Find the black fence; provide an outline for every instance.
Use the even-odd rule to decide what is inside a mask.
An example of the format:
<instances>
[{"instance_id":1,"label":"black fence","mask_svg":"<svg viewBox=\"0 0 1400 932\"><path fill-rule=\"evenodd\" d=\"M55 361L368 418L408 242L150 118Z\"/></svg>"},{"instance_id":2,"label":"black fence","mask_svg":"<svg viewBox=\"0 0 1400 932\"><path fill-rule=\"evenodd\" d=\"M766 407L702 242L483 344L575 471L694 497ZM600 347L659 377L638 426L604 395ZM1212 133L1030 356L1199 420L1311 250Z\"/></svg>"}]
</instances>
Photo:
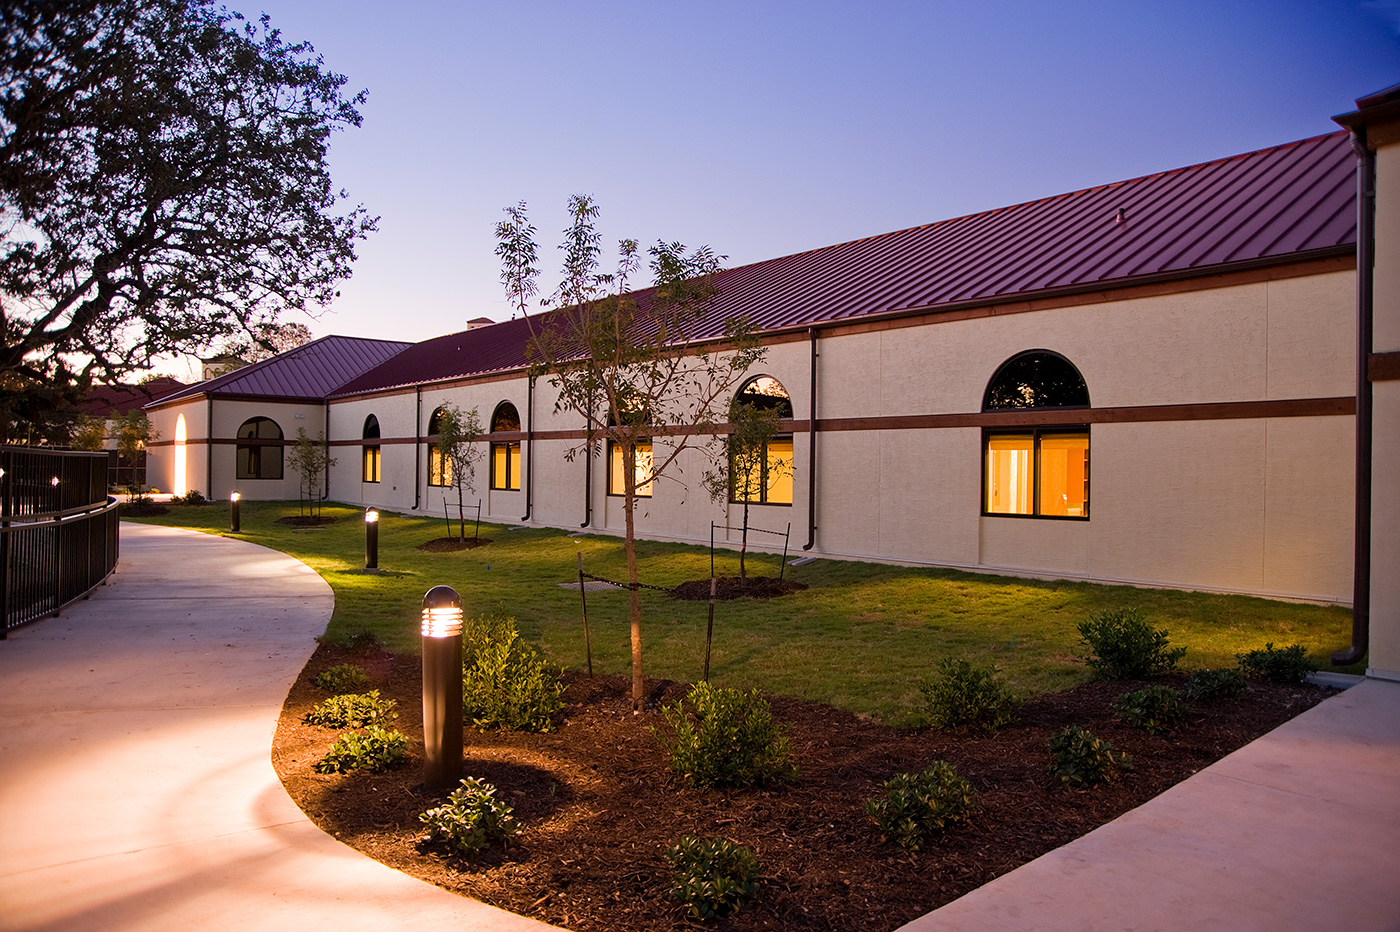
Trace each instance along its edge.
<instances>
[{"instance_id":1,"label":"black fence","mask_svg":"<svg viewBox=\"0 0 1400 932\"><path fill-rule=\"evenodd\" d=\"M89 593L112 573L118 557L117 501L107 495L109 459L106 453L65 452L0 446L0 639L10 630L44 617L54 616L65 606Z\"/></svg>"}]
</instances>

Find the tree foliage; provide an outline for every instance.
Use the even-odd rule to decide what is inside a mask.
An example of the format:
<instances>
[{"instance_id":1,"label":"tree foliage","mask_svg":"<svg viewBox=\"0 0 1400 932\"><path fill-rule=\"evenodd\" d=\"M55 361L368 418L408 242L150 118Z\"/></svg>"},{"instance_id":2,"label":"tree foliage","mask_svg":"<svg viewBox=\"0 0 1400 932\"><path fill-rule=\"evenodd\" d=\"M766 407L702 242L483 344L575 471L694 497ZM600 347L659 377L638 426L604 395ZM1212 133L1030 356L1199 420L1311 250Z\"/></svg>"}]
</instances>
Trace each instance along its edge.
<instances>
[{"instance_id":1,"label":"tree foliage","mask_svg":"<svg viewBox=\"0 0 1400 932\"><path fill-rule=\"evenodd\" d=\"M703 314L716 294L715 277L722 259L706 246L688 252L681 243L660 241L643 253L636 239L622 239L618 245L619 260L615 272L601 272L602 239L595 224L600 210L589 197L575 194L568 204L571 221L560 247L564 258L561 283L542 303L556 310L531 319L533 375L547 377L557 392L556 411L570 411L582 416L589 435L582 451L591 456L601 442L610 442L621 452L626 554L630 589L634 708L640 709L643 696L641 619L635 539L638 491L667 478L678 479L683 452L712 439L727 412L728 401L748 369L766 354L748 323L740 318L726 321L722 344L706 343L699 338ZM508 218L495 228L507 298L523 315L536 292L538 250L523 202L505 210ZM630 289L645 260L652 274L652 287L636 293ZM649 460L638 456L638 448L656 437Z\"/></svg>"},{"instance_id":2,"label":"tree foliage","mask_svg":"<svg viewBox=\"0 0 1400 932\"><path fill-rule=\"evenodd\" d=\"M712 499L718 502L733 501L742 502L742 522L740 560L740 578L746 578L746 561L751 502L761 500L763 492L791 473L789 466L768 463L768 444L780 429L781 412L775 407L765 407L748 403L737 395L728 406L728 432L723 444L726 455L716 459L714 467L705 474L704 483Z\"/></svg>"},{"instance_id":3,"label":"tree foliage","mask_svg":"<svg viewBox=\"0 0 1400 932\"><path fill-rule=\"evenodd\" d=\"M309 44L287 44L265 16L252 22L207 0L27 0L0 5L0 374L14 390L38 392L44 385L88 385L96 373L113 382L164 352L200 352L221 337L256 332L284 311L313 309L329 302L351 270L355 244L376 226L362 206L344 210L345 193L333 189L325 157L331 132L359 124L364 93L344 96L345 77L327 71Z\"/></svg>"},{"instance_id":4,"label":"tree foliage","mask_svg":"<svg viewBox=\"0 0 1400 932\"><path fill-rule=\"evenodd\" d=\"M240 359L249 364L268 359L313 341L313 334L307 326L298 322L262 323L254 326L246 338L232 339L222 344L216 354Z\"/></svg>"}]
</instances>

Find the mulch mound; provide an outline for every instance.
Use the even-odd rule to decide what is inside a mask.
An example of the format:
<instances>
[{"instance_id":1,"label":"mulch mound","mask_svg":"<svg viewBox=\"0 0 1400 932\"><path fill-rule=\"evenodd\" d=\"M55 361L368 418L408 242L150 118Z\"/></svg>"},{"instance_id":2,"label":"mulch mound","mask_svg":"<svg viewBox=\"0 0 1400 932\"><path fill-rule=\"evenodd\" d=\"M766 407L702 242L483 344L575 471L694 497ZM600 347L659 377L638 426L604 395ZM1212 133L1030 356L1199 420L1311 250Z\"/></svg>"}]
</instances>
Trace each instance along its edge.
<instances>
[{"instance_id":1,"label":"mulch mound","mask_svg":"<svg viewBox=\"0 0 1400 932\"><path fill-rule=\"evenodd\" d=\"M286 525L305 527L310 526L320 526L332 524L338 520L335 516L321 515L297 515L277 518L276 523Z\"/></svg>"},{"instance_id":2,"label":"mulch mound","mask_svg":"<svg viewBox=\"0 0 1400 932\"><path fill-rule=\"evenodd\" d=\"M774 717L786 724L799 775L789 784L749 790L697 790L686 787L668 769L666 756L650 729L663 721L655 709L631 715L626 679L570 674L558 732L546 735L466 731L464 774L493 782L525 828L511 846L465 858L422 845L418 815L446 798L422 789L421 661L377 651L360 655L329 644L320 648L289 694L275 738L272 761L290 795L319 827L372 858L455 892L580 932L648 932L696 928L671 897L667 848L683 835L721 836L754 848L763 869L759 901L736 917L712 923L717 930L890 930L1104 824L1327 697L1329 690L1253 684L1246 696L1193 710L1187 721L1168 734L1153 736L1119 723L1110 710L1115 698L1142 683L1095 683L1028 702L1018 723L991 735L896 729L823 705L773 698ZM319 775L312 770L337 733L303 724L300 718L325 695L310 684L316 673L345 660L366 665L382 694L399 701L398 727L416 743L408 766L382 774ZM921 770L935 759L949 760L975 787L980 808L971 823L934 841L916 855L879 839L862 806L895 773ZM1134 767L1115 785L1080 791L1063 788L1049 775L1048 739L1071 723L1083 726L1131 754ZM649 682L660 702L680 699L684 685Z\"/></svg>"},{"instance_id":3,"label":"mulch mound","mask_svg":"<svg viewBox=\"0 0 1400 932\"><path fill-rule=\"evenodd\" d=\"M784 579L760 576L749 576L744 578L734 577L716 577L715 599L728 600L743 597L766 599L780 596L807 589L806 584ZM685 582L668 592L672 598L693 601L707 601L710 597L710 579Z\"/></svg>"},{"instance_id":4,"label":"mulch mound","mask_svg":"<svg viewBox=\"0 0 1400 932\"><path fill-rule=\"evenodd\" d=\"M475 538L443 537L427 541L418 545L416 549L427 552L454 552L473 549L492 543L492 538Z\"/></svg>"}]
</instances>

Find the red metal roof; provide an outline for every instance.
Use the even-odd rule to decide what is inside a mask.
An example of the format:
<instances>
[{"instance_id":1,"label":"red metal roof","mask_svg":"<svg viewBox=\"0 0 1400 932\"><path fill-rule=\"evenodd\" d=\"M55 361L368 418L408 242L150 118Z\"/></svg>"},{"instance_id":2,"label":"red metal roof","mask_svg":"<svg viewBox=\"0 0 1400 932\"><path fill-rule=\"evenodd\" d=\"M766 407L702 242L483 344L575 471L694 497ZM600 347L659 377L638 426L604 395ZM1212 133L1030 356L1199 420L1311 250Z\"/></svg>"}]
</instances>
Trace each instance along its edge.
<instances>
[{"instance_id":1,"label":"red metal roof","mask_svg":"<svg viewBox=\"0 0 1400 932\"><path fill-rule=\"evenodd\" d=\"M200 395L235 395L290 399L295 398L320 400L344 383L390 358L412 345L405 342L331 335L318 339L271 358L194 385L159 400L164 404Z\"/></svg>"},{"instance_id":2,"label":"red metal roof","mask_svg":"<svg viewBox=\"0 0 1400 932\"><path fill-rule=\"evenodd\" d=\"M1355 162L1346 132L1338 132L1206 163L818 249L724 271L717 276L718 294L705 314L695 338L719 337L725 321L742 314L763 331L814 326L875 315L1023 299L1048 293L1120 287L1155 278L1209 275L1238 267L1344 253L1354 248L1356 233ZM346 395L523 367L530 322L515 320L419 343L341 386L334 394ZM537 328L546 325L547 313L531 318Z\"/></svg>"}]
</instances>

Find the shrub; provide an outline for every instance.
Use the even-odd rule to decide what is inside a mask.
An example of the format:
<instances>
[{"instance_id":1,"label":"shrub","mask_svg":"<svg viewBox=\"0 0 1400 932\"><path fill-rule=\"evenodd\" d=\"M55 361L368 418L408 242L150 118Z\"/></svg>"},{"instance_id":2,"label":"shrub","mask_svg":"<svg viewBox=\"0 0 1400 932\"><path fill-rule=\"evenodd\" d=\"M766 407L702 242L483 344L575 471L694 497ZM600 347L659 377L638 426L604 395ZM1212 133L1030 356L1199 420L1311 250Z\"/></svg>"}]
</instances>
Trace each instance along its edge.
<instances>
[{"instance_id":1,"label":"shrub","mask_svg":"<svg viewBox=\"0 0 1400 932\"><path fill-rule=\"evenodd\" d=\"M1116 714L1128 724L1146 730L1149 734L1167 730L1184 716L1185 709L1180 692L1172 687L1161 685L1153 685L1121 695L1115 705Z\"/></svg>"},{"instance_id":2,"label":"shrub","mask_svg":"<svg viewBox=\"0 0 1400 932\"><path fill-rule=\"evenodd\" d=\"M956 774L954 766L946 761L935 761L930 767L918 774L901 773L884 782L885 796L866 802L866 809L887 840L893 840L911 852L919 850L927 836L968 819L975 808L974 792L969 782Z\"/></svg>"},{"instance_id":3,"label":"shrub","mask_svg":"<svg viewBox=\"0 0 1400 932\"><path fill-rule=\"evenodd\" d=\"M204 496L196 489L190 489L182 496L176 497L173 501L180 504L198 506L208 504L208 499Z\"/></svg>"},{"instance_id":4,"label":"shrub","mask_svg":"<svg viewBox=\"0 0 1400 932\"><path fill-rule=\"evenodd\" d=\"M1051 770L1064 784L1077 788L1088 788L1100 783L1113 783L1118 779L1120 769L1132 769L1128 754L1117 751L1109 741L1098 738L1078 726L1071 726L1049 740L1049 748L1056 761Z\"/></svg>"},{"instance_id":5,"label":"shrub","mask_svg":"<svg viewBox=\"0 0 1400 932\"><path fill-rule=\"evenodd\" d=\"M452 792L447 803L423 813L418 818L428 827L429 833L424 840L428 842L444 842L463 854L470 854L484 849L495 842L506 842L520 831L511 808L496 798L496 788L491 784L478 778L462 779L460 787Z\"/></svg>"},{"instance_id":6,"label":"shrub","mask_svg":"<svg viewBox=\"0 0 1400 932\"><path fill-rule=\"evenodd\" d=\"M692 917L703 920L730 915L752 902L758 891L759 865L753 850L724 839L702 839L692 836L684 836L666 853L674 869L672 892L687 908Z\"/></svg>"},{"instance_id":7,"label":"shrub","mask_svg":"<svg viewBox=\"0 0 1400 932\"><path fill-rule=\"evenodd\" d=\"M316 687L334 694L361 693L368 691L372 685L371 679L365 669L355 664L343 663L329 668L316 676L313 682Z\"/></svg>"},{"instance_id":8,"label":"shrub","mask_svg":"<svg viewBox=\"0 0 1400 932\"><path fill-rule=\"evenodd\" d=\"M1303 682L1307 675L1317 669L1316 665L1307 658L1306 651L1302 645L1295 644L1285 648L1277 648L1269 641L1264 649L1258 649L1235 655L1245 676L1282 684L1295 684Z\"/></svg>"},{"instance_id":9,"label":"shrub","mask_svg":"<svg viewBox=\"0 0 1400 932\"><path fill-rule=\"evenodd\" d=\"M397 718L396 700L382 700L377 689L367 693L338 695L322 701L302 718L308 724L331 728L362 727L386 722Z\"/></svg>"},{"instance_id":10,"label":"shrub","mask_svg":"<svg viewBox=\"0 0 1400 932\"><path fill-rule=\"evenodd\" d=\"M343 773L355 770L379 772L401 765L407 757L408 737L398 731L375 725L362 732L351 732L340 735L323 758L315 764L314 769L319 773Z\"/></svg>"},{"instance_id":11,"label":"shrub","mask_svg":"<svg viewBox=\"0 0 1400 932\"><path fill-rule=\"evenodd\" d=\"M468 623L464 631L463 709L465 717L481 729L500 728L547 733L555 728L554 718L563 706L562 695L564 688L556 673L552 673L537 650L520 640L514 618L481 618Z\"/></svg>"},{"instance_id":12,"label":"shrub","mask_svg":"<svg viewBox=\"0 0 1400 932\"><path fill-rule=\"evenodd\" d=\"M919 686L926 699L928 716L933 726L942 729L951 729L966 725L977 725L989 733L1015 720L1020 704L1003 681L995 677L992 670L975 668L967 660L947 658L941 662L935 675Z\"/></svg>"},{"instance_id":13,"label":"shrub","mask_svg":"<svg viewBox=\"0 0 1400 932\"><path fill-rule=\"evenodd\" d=\"M779 725L773 721L769 704L754 690L748 692L711 685L703 682L692 687L684 700L661 709L672 732L671 740L652 728L670 753L671 768L694 787L741 787L758 785L790 775L794 770L789 760L788 742Z\"/></svg>"},{"instance_id":14,"label":"shrub","mask_svg":"<svg viewBox=\"0 0 1400 932\"><path fill-rule=\"evenodd\" d=\"M1165 629L1153 629L1136 607L1098 612L1077 626L1082 640L1092 652L1084 659L1100 679L1143 679L1172 669L1187 650L1183 648L1167 649L1168 634Z\"/></svg>"},{"instance_id":15,"label":"shrub","mask_svg":"<svg viewBox=\"0 0 1400 932\"><path fill-rule=\"evenodd\" d=\"M1233 698L1241 694L1246 688L1246 682L1243 675L1238 669L1224 668L1198 670L1186 679L1184 691L1187 698L1194 701L1212 702L1224 698Z\"/></svg>"}]
</instances>

